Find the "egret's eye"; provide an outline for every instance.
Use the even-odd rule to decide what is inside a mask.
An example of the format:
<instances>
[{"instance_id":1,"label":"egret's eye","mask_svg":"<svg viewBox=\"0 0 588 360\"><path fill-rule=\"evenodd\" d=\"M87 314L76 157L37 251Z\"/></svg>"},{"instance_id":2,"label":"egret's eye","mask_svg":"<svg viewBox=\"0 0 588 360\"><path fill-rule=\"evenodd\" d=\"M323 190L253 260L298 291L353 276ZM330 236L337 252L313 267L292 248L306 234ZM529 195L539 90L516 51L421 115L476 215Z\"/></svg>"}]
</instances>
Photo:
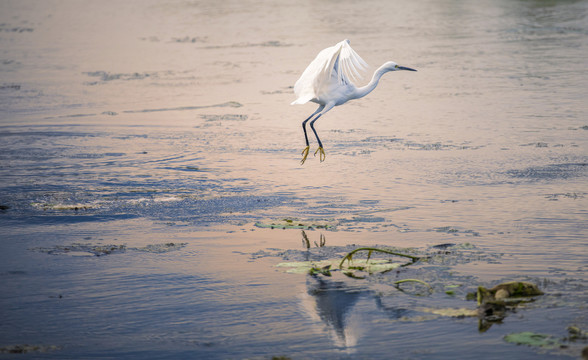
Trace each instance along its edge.
<instances>
[{"instance_id":1,"label":"egret's eye","mask_svg":"<svg viewBox=\"0 0 588 360\"><path fill-rule=\"evenodd\" d=\"M395 68L398 68L399 66L400 65L395 65Z\"/></svg>"}]
</instances>

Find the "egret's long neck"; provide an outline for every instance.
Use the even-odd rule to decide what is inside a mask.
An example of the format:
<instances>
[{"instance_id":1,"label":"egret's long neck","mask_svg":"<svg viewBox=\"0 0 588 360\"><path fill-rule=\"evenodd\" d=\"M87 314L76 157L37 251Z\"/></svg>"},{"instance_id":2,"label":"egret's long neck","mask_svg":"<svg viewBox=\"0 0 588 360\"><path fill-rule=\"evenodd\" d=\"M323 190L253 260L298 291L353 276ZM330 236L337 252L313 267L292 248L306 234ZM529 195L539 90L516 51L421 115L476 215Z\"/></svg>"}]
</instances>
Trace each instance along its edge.
<instances>
[{"instance_id":1,"label":"egret's long neck","mask_svg":"<svg viewBox=\"0 0 588 360\"><path fill-rule=\"evenodd\" d=\"M354 99L355 98L360 98L365 96L374 90L378 84L380 78L387 72L391 70L386 69L385 64L384 64L375 71L371 80L366 86L361 87L356 90Z\"/></svg>"}]
</instances>

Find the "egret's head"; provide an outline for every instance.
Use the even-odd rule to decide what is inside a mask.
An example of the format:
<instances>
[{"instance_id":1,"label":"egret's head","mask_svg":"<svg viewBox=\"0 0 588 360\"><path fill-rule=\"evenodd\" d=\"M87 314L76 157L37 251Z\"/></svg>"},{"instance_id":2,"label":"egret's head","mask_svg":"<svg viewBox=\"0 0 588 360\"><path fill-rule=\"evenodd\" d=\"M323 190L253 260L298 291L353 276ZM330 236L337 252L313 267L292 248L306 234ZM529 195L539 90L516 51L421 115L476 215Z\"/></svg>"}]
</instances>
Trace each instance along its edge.
<instances>
[{"instance_id":1,"label":"egret's head","mask_svg":"<svg viewBox=\"0 0 588 360\"><path fill-rule=\"evenodd\" d=\"M391 71L404 70L413 71L417 71L417 70L410 68L398 65L398 64L392 61L388 61L390 62L385 63L384 66L386 70Z\"/></svg>"}]
</instances>

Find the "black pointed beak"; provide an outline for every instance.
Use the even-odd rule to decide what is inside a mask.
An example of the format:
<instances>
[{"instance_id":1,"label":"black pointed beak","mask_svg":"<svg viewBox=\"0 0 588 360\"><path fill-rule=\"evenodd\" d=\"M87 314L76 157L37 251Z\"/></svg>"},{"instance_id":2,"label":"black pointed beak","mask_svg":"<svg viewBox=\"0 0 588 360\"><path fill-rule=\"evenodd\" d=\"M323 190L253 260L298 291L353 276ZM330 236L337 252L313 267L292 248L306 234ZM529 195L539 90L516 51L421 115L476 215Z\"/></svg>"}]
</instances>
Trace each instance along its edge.
<instances>
[{"instance_id":1,"label":"black pointed beak","mask_svg":"<svg viewBox=\"0 0 588 360\"><path fill-rule=\"evenodd\" d=\"M411 68L400 66L398 66L398 69L401 70L414 71L418 71L416 70Z\"/></svg>"}]
</instances>

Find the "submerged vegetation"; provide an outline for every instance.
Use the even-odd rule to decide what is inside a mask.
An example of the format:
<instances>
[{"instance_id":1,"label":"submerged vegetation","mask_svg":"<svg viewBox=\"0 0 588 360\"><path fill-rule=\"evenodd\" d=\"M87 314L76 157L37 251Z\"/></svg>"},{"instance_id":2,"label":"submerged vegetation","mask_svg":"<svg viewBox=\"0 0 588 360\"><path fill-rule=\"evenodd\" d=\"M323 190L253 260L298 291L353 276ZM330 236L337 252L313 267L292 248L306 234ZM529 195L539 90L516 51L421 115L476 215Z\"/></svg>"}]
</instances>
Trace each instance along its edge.
<instances>
[{"instance_id":1,"label":"submerged vegetation","mask_svg":"<svg viewBox=\"0 0 588 360\"><path fill-rule=\"evenodd\" d=\"M35 353L42 353L59 350L62 348L55 345L38 345L20 344L18 345L12 345L8 346L0 347L0 353L16 354Z\"/></svg>"},{"instance_id":2,"label":"submerged vegetation","mask_svg":"<svg viewBox=\"0 0 588 360\"><path fill-rule=\"evenodd\" d=\"M363 292L374 295L379 308L396 315L399 321L421 322L444 317L456 319L476 318L478 331L483 334L494 325L501 324L506 317L521 310L537 308L537 302L551 301L558 297L550 296L545 300L545 293L535 281L505 281L489 286L482 284L475 277L459 275L452 271L452 265L478 261L497 262L500 256L486 253L470 243L445 243L431 246L425 250L380 247L348 246L344 247L326 246L325 236L320 234L320 243L313 247L309 238L303 230L303 250L288 250L276 253L258 252L256 256L281 256L285 261L277 264L278 268L290 273L309 275L308 294L317 297L317 306L325 307L324 299L337 298L340 303L344 298L355 299L357 294ZM562 338L547 334L541 334L530 331L509 334L504 337L505 344L526 345L547 351L554 351L567 354L576 353L582 344L588 341L587 333L574 325L568 328L569 336ZM400 257L406 261L393 260ZM404 295L410 297L402 301ZM327 313L333 310L323 309Z\"/></svg>"},{"instance_id":3,"label":"submerged vegetation","mask_svg":"<svg viewBox=\"0 0 588 360\"><path fill-rule=\"evenodd\" d=\"M52 247L40 247L32 248L29 250L55 255L88 256L100 256L118 253L123 253L127 251L135 251L155 253L164 253L181 249L187 245L186 243L173 243L168 243L151 244L141 247L131 247L121 244L117 245L111 244L106 245L96 244L91 244L75 243L68 245L56 245Z\"/></svg>"},{"instance_id":4,"label":"submerged vegetation","mask_svg":"<svg viewBox=\"0 0 588 360\"><path fill-rule=\"evenodd\" d=\"M340 261L334 260L283 262L276 266L287 268L287 272L331 277L333 271L340 271L348 277L355 279L364 279L368 276L376 274L384 274L392 270L408 266L427 259L427 255L420 257L393 250L373 247L359 247L348 252ZM420 311L443 316L458 317L476 316L480 318L479 330L483 332L487 330L493 322L501 320L506 316L507 310L512 310L519 304L532 301L533 297L545 294L536 285L528 282L520 282L514 281L497 285L489 289L479 285L476 293L467 293L465 300L477 300L478 309L453 309L421 308ZM414 283L426 286L430 293L434 293L434 288L430 284L423 280L412 278L406 278L391 282L398 288L399 284ZM410 259L410 262L397 263L382 259L371 259L374 253L396 256ZM451 289L444 291L446 295L455 296L455 289L460 285L445 284L444 288ZM367 253L366 259L354 262L353 257L359 253ZM443 244L443 249L454 244ZM439 250L439 245L432 247ZM305 233L304 238L308 240Z\"/></svg>"}]
</instances>

